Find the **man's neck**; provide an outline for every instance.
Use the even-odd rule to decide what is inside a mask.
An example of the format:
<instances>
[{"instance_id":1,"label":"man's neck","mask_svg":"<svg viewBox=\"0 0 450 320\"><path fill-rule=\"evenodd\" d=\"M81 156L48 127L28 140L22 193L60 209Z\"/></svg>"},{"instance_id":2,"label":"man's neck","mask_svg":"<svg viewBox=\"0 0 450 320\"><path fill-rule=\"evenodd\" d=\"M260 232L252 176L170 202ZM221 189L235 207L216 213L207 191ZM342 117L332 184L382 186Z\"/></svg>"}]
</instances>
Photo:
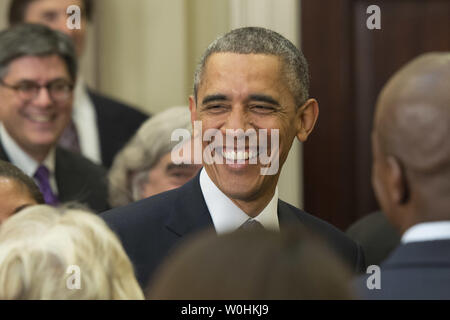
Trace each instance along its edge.
<instances>
[{"instance_id":1,"label":"man's neck","mask_svg":"<svg viewBox=\"0 0 450 320\"><path fill-rule=\"evenodd\" d=\"M274 195L275 190L271 190L273 191L271 192L259 197L256 198L258 199L253 200L245 201L247 200L229 199L250 217L254 218L260 214L269 203Z\"/></svg>"}]
</instances>

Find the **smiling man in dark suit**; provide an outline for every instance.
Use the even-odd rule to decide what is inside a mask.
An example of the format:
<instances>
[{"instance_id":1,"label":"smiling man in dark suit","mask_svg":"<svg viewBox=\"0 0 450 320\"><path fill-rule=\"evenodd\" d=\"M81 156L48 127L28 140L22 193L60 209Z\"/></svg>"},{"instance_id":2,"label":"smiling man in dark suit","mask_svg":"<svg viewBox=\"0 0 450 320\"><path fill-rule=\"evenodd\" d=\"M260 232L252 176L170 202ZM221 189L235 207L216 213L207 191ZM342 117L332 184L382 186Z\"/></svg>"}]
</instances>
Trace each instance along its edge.
<instances>
[{"instance_id":1,"label":"smiling man in dark suit","mask_svg":"<svg viewBox=\"0 0 450 320\"><path fill-rule=\"evenodd\" d=\"M358 279L358 286L363 297L373 299L450 299L450 145L449 141L450 129L450 52L424 54L415 59L402 68L390 79L381 92L377 101L372 138L373 159L372 180L376 196L385 215L401 234L401 243L380 266L380 278L377 285L376 274ZM369 290L366 280L375 287Z\"/></svg>"},{"instance_id":2,"label":"smiling man in dark suit","mask_svg":"<svg viewBox=\"0 0 450 320\"><path fill-rule=\"evenodd\" d=\"M13 163L28 175L34 177L42 192L46 203L55 205L62 202L75 201L85 204L97 212L107 209L107 192L105 176L105 170L81 156L57 147L58 140L70 119L72 107L73 91L73 84L76 78L77 61L73 44L67 36L41 25L20 25L0 32L0 159Z\"/></svg>"},{"instance_id":3,"label":"smiling man in dark suit","mask_svg":"<svg viewBox=\"0 0 450 320\"><path fill-rule=\"evenodd\" d=\"M201 132L215 132L216 141L223 140L224 144L218 143L207 156L210 141L201 142L204 168L198 176L180 188L104 213L104 218L120 237L125 248L135 266L140 284L145 287L155 269L170 250L186 236L205 228L214 228L218 235L241 228L263 228L283 231L283 226L294 223L300 223L324 237L354 271L361 270L364 264L361 250L357 245L334 227L278 199L277 181L281 170L295 137L304 143L312 130L318 116L318 105L316 99L308 99L309 80L307 63L301 52L289 41L277 33L263 28L242 28L234 30L219 38L210 45L203 56L196 71L194 82L194 96L190 97L191 120L201 122ZM251 139L251 134L246 138L246 132L264 133L267 129L269 147L260 139ZM261 161L262 153L270 154L269 162ZM235 134L230 142L225 140L231 129ZM235 138L243 143L235 145ZM197 139L200 132L193 132Z\"/></svg>"},{"instance_id":4,"label":"smiling man in dark suit","mask_svg":"<svg viewBox=\"0 0 450 320\"><path fill-rule=\"evenodd\" d=\"M135 108L100 94L88 88L82 76L78 74L75 85L72 118L62 135L60 145L73 152L80 153L95 163L104 165L107 169L111 166L115 155L129 140L148 116ZM66 34L71 38L74 43L77 55L80 59L83 54L86 40L88 21L92 16L94 3L90 0L11 0L9 12L9 25L14 25L25 22L42 24ZM69 16L66 9L73 5L77 6L81 9L80 28L68 29L67 22Z\"/></svg>"}]
</instances>

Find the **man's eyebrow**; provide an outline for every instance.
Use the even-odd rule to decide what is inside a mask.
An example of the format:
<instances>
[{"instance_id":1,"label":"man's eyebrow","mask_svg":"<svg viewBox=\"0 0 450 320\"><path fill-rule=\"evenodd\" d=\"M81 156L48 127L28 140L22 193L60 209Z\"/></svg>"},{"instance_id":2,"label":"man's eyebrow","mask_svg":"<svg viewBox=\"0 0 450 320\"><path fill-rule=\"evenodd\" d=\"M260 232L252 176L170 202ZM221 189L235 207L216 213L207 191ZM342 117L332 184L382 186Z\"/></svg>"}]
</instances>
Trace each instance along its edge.
<instances>
[{"instance_id":1,"label":"man's eyebrow","mask_svg":"<svg viewBox=\"0 0 450 320\"><path fill-rule=\"evenodd\" d=\"M206 104L213 101L224 101L228 100L226 96L222 94L212 94L214 95L209 95L205 97L202 101L202 104Z\"/></svg>"},{"instance_id":2,"label":"man's eyebrow","mask_svg":"<svg viewBox=\"0 0 450 320\"><path fill-rule=\"evenodd\" d=\"M257 101L269 103L278 106L280 106L279 102L270 96L262 94L253 94L251 95L250 95L248 100L251 101Z\"/></svg>"}]
</instances>

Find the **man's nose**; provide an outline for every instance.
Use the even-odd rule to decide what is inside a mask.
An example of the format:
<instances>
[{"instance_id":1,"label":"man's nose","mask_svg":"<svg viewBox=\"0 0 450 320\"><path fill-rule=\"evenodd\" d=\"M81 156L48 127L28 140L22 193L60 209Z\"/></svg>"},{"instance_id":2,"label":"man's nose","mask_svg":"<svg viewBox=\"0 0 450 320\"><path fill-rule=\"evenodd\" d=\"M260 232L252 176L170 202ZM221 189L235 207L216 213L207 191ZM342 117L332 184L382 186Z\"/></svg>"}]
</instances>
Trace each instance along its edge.
<instances>
[{"instance_id":1,"label":"man's nose","mask_svg":"<svg viewBox=\"0 0 450 320\"><path fill-rule=\"evenodd\" d=\"M230 129L234 130L241 129L245 131L248 127L249 126L248 121L248 117L244 111L243 108L240 108L236 107L238 108L233 108L233 109L229 114L223 129Z\"/></svg>"},{"instance_id":2,"label":"man's nose","mask_svg":"<svg viewBox=\"0 0 450 320\"><path fill-rule=\"evenodd\" d=\"M49 106L52 102L52 98L51 97L48 89L44 87L41 87L38 92L36 97L34 98L33 103L36 106L41 107L45 107Z\"/></svg>"}]
</instances>

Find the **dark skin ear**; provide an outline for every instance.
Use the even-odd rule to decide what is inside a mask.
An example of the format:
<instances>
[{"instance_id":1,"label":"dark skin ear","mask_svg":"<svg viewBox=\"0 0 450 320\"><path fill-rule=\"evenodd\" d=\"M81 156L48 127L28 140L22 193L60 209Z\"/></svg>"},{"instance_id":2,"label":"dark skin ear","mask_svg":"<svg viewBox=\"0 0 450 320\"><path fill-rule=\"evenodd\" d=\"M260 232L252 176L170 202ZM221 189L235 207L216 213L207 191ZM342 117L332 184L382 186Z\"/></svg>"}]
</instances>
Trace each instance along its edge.
<instances>
[{"instance_id":1,"label":"dark skin ear","mask_svg":"<svg viewBox=\"0 0 450 320\"><path fill-rule=\"evenodd\" d=\"M402 205L406 204L409 200L409 193L408 180L406 176L406 173L401 162L393 156L389 156L387 159L388 171L388 190L389 194L391 194L393 202L398 205Z\"/></svg>"},{"instance_id":2,"label":"dark skin ear","mask_svg":"<svg viewBox=\"0 0 450 320\"><path fill-rule=\"evenodd\" d=\"M301 142L305 142L312 131L314 127L318 117L319 112L318 103L315 99L309 99L297 110L296 114L297 122L296 120L297 137Z\"/></svg>"},{"instance_id":3,"label":"dark skin ear","mask_svg":"<svg viewBox=\"0 0 450 320\"><path fill-rule=\"evenodd\" d=\"M189 97L189 107L191 114L191 121L193 127L193 125L195 120L197 120L196 103L193 95L192 95L190 96Z\"/></svg>"}]
</instances>

